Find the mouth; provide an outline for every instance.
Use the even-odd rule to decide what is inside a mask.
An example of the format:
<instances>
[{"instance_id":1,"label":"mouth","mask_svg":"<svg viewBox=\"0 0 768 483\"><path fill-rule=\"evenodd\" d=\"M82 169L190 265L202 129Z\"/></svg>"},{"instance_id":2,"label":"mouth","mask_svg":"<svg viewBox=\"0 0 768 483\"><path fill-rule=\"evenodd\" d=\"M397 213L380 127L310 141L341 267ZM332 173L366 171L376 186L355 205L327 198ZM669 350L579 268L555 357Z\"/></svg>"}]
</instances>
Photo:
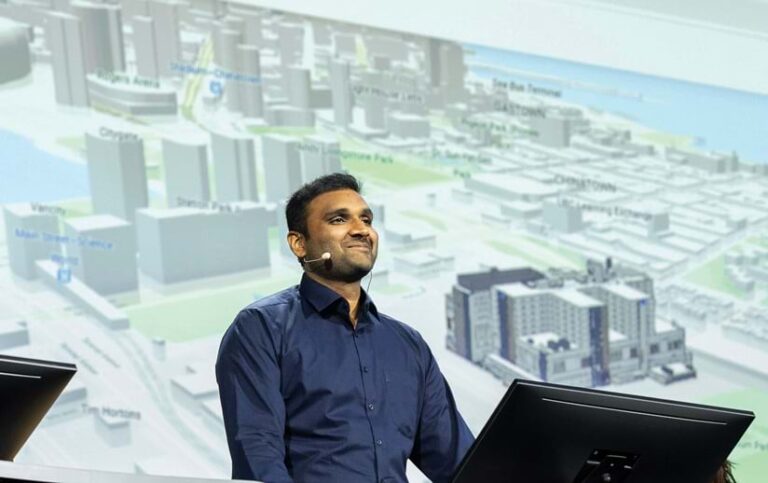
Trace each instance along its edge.
<instances>
[{"instance_id":1,"label":"mouth","mask_svg":"<svg viewBox=\"0 0 768 483\"><path fill-rule=\"evenodd\" d=\"M353 244L351 245L347 245L346 248L351 249L361 249L367 251L371 251L371 245L367 244Z\"/></svg>"}]
</instances>

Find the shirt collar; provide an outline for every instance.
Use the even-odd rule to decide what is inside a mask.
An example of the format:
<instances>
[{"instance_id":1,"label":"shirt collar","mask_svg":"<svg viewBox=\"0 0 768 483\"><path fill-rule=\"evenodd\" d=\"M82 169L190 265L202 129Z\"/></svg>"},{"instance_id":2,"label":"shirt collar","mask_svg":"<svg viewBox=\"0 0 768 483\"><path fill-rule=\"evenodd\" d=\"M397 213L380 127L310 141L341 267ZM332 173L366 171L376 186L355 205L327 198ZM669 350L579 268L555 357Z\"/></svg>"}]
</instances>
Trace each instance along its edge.
<instances>
[{"instance_id":1,"label":"shirt collar","mask_svg":"<svg viewBox=\"0 0 768 483\"><path fill-rule=\"evenodd\" d=\"M314 307L317 312L322 313L338 302L343 299L342 296L328 287L314 280L306 274L303 274L299 287L300 295ZM360 315L361 320L366 313L370 313L373 315L372 320L377 322L378 316L378 310L368 294L361 287L361 298L360 300L362 311Z\"/></svg>"}]
</instances>

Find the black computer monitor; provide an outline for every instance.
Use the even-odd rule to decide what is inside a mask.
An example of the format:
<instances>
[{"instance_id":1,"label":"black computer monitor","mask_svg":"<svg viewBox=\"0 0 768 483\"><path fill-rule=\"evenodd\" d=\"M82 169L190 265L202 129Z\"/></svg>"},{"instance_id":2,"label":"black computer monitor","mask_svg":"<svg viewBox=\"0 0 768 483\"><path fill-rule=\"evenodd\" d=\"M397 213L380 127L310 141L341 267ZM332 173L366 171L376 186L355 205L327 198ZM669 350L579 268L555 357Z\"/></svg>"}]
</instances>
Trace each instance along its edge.
<instances>
[{"instance_id":1,"label":"black computer monitor","mask_svg":"<svg viewBox=\"0 0 768 483\"><path fill-rule=\"evenodd\" d=\"M715 407L524 380L515 380L457 469L452 483L495 483L499 482L558 483L710 483L719 467L754 419L753 412Z\"/></svg>"},{"instance_id":2,"label":"black computer monitor","mask_svg":"<svg viewBox=\"0 0 768 483\"><path fill-rule=\"evenodd\" d=\"M74 364L62 363L0 355L0 459L12 461L15 456L65 387L77 370Z\"/></svg>"}]
</instances>

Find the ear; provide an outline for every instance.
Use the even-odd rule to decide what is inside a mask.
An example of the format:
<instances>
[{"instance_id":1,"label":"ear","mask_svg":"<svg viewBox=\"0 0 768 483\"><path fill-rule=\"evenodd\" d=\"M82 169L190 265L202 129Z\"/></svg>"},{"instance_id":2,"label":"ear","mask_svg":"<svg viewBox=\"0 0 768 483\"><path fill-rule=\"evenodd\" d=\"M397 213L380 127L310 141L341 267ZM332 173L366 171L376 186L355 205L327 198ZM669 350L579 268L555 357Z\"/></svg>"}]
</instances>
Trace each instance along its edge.
<instances>
[{"instance_id":1,"label":"ear","mask_svg":"<svg viewBox=\"0 0 768 483\"><path fill-rule=\"evenodd\" d=\"M287 235L287 240L289 247L294 255L301 259L303 259L306 255L305 238L301 233L294 231L289 231Z\"/></svg>"}]
</instances>

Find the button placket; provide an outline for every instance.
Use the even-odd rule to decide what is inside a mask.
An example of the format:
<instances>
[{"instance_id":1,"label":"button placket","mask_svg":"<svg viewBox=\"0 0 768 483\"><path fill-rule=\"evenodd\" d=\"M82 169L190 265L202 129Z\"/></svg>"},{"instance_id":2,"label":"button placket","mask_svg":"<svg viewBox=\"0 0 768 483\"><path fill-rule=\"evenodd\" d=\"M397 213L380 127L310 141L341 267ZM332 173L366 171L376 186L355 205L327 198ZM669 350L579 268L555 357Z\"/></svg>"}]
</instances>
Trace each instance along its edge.
<instances>
[{"instance_id":1,"label":"button placket","mask_svg":"<svg viewBox=\"0 0 768 483\"><path fill-rule=\"evenodd\" d=\"M353 329L353 340L357 353L362 386L363 398L363 407L365 414L370 426L372 441L372 449L374 454L374 458L378 468L378 460L382 457L383 445L383 439L380 437L385 433L381 427L382 421L380 421L378 404L380 401L375 401L376 393L376 386L374 382L373 354L372 339L367 333L371 331L371 327L357 327Z\"/></svg>"}]
</instances>

